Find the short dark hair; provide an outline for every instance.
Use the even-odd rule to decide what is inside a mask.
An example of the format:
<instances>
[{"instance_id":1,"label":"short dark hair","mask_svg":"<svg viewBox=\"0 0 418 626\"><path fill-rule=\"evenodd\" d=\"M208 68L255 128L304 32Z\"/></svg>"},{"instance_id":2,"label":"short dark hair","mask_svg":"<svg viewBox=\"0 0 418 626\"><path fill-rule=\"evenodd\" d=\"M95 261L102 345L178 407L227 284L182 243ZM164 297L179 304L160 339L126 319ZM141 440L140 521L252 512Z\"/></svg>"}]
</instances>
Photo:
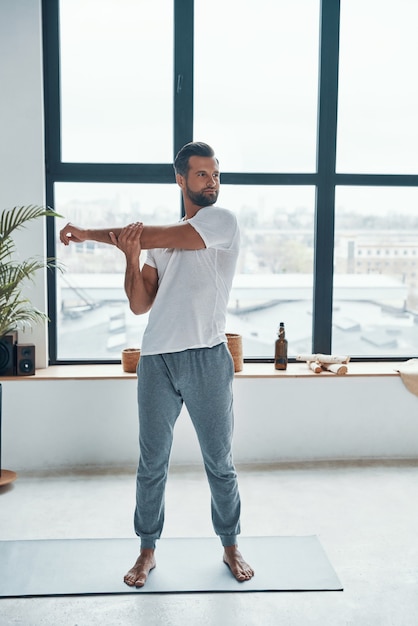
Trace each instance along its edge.
<instances>
[{"instance_id":1,"label":"short dark hair","mask_svg":"<svg viewBox=\"0 0 418 626\"><path fill-rule=\"evenodd\" d=\"M201 142L190 142L183 146L177 154L174 161L174 167L175 173L186 177L189 167L189 160L191 156L215 157L215 153L212 147L205 143Z\"/></svg>"}]
</instances>

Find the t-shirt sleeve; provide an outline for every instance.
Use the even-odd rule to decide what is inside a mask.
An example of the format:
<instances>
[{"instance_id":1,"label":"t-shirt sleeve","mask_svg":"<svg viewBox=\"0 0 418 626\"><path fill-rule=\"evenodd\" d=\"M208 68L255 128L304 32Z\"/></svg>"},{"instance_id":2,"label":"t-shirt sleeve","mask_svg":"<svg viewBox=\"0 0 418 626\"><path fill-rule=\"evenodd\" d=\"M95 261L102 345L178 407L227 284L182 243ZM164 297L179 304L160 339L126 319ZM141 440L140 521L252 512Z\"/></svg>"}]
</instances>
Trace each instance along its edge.
<instances>
[{"instance_id":1,"label":"t-shirt sleeve","mask_svg":"<svg viewBox=\"0 0 418 626\"><path fill-rule=\"evenodd\" d=\"M229 249L239 245L239 230L236 216L231 211L217 207L206 207L199 210L197 214L187 222L192 225L202 238L205 244L206 248L212 248Z\"/></svg>"},{"instance_id":2,"label":"t-shirt sleeve","mask_svg":"<svg viewBox=\"0 0 418 626\"><path fill-rule=\"evenodd\" d=\"M146 255L145 257L144 264L146 264L154 268L158 267L154 258L153 251L150 249L146 251Z\"/></svg>"}]
</instances>

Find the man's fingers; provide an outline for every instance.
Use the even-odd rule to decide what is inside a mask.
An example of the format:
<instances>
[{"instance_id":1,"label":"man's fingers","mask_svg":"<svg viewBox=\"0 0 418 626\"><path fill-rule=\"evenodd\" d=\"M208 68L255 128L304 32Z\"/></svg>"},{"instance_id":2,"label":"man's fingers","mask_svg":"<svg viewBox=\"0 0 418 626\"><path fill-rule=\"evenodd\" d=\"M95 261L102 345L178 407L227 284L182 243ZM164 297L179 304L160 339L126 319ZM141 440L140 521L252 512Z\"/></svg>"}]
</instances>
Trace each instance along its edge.
<instances>
[{"instance_id":1,"label":"man's fingers","mask_svg":"<svg viewBox=\"0 0 418 626\"><path fill-rule=\"evenodd\" d=\"M137 222L135 223L129 224L127 227L128 230L131 234L140 235L143 229L143 223L141 222Z\"/></svg>"},{"instance_id":2,"label":"man's fingers","mask_svg":"<svg viewBox=\"0 0 418 626\"><path fill-rule=\"evenodd\" d=\"M123 240L126 241L131 241L129 240L135 241L138 237L140 238L143 228L143 222L137 222L129 224L123 228L121 232L119 237L119 241Z\"/></svg>"},{"instance_id":3,"label":"man's fingers","mask_svg":"<svg viewBox=\"0 0 418 626\"><path fill-rule=\"evenodd\" d=\"M64 228L63 227L60 231L60 240L63 244L68 245L69 245L71 238L73 237L71 231L71 223L67 223Z\"/></svg>"},{"instance_id":4,"label":"man's fingers","mask_svg":"<svg viewBox=\"0 0 418 626\"><path fill-rule=\"evenodd\" d=\"M63 230L61 231L60 232L60 240L63 244L68 245L69 245L69 238L65 231Z\"/></svg>"}]
</instances>

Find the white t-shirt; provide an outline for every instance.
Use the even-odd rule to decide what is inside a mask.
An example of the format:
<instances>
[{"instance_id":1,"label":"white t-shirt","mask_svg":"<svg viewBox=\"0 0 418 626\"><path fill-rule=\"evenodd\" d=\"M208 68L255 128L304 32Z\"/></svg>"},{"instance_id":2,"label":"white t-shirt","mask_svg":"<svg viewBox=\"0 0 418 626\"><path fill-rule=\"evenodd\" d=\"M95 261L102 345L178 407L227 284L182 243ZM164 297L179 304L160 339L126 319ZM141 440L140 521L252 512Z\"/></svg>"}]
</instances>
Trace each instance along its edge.
<instances>
[{"instance_id":1,"label":"white t-shirt","mask_svg":"<svg viewBox=\"0 0 418 626\"><path fill-rule=\"evenodd\" d=\"M240 235L236 217L231 211L213 206L201 208L194 217L188 220L202 238L207 248L196 250L170 249L158 249L148 250L145 263L158 271L158 291L150 313L141 348L141 355L159 354L203 347L212 347L226 341L225 332L226 311L239 250Z\"/></svg>"}]
</instances>

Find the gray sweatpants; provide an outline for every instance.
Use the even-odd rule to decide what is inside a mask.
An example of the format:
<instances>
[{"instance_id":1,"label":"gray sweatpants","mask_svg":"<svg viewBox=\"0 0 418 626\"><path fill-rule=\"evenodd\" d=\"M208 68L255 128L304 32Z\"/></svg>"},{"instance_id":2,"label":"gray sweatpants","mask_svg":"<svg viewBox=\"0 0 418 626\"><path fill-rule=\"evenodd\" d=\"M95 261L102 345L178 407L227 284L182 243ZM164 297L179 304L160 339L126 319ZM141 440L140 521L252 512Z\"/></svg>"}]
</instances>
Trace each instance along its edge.
<instances>
[{"instance_id":1,"label":"gray sweatpants","mask_svg":"<svg viewBox=\"0 0 418 626\"><path fill-rule=\"evenodd\" d=\"M138 393L140 457L137 474L135 523L135 532L141 539L141 548L153 548L162 531L164 522L164 495L172 443L174 426L184 402L188 410L198 437L211 493L212 522L215 532L220 538L223 546L235 545L240 528L240 500L235 469L232 458L233 410L232 385L234 373L233 361L226 344L222 343L212 348L192 349L180 352L141 356L138 367Z\"/></svg>"}]
</instances>

